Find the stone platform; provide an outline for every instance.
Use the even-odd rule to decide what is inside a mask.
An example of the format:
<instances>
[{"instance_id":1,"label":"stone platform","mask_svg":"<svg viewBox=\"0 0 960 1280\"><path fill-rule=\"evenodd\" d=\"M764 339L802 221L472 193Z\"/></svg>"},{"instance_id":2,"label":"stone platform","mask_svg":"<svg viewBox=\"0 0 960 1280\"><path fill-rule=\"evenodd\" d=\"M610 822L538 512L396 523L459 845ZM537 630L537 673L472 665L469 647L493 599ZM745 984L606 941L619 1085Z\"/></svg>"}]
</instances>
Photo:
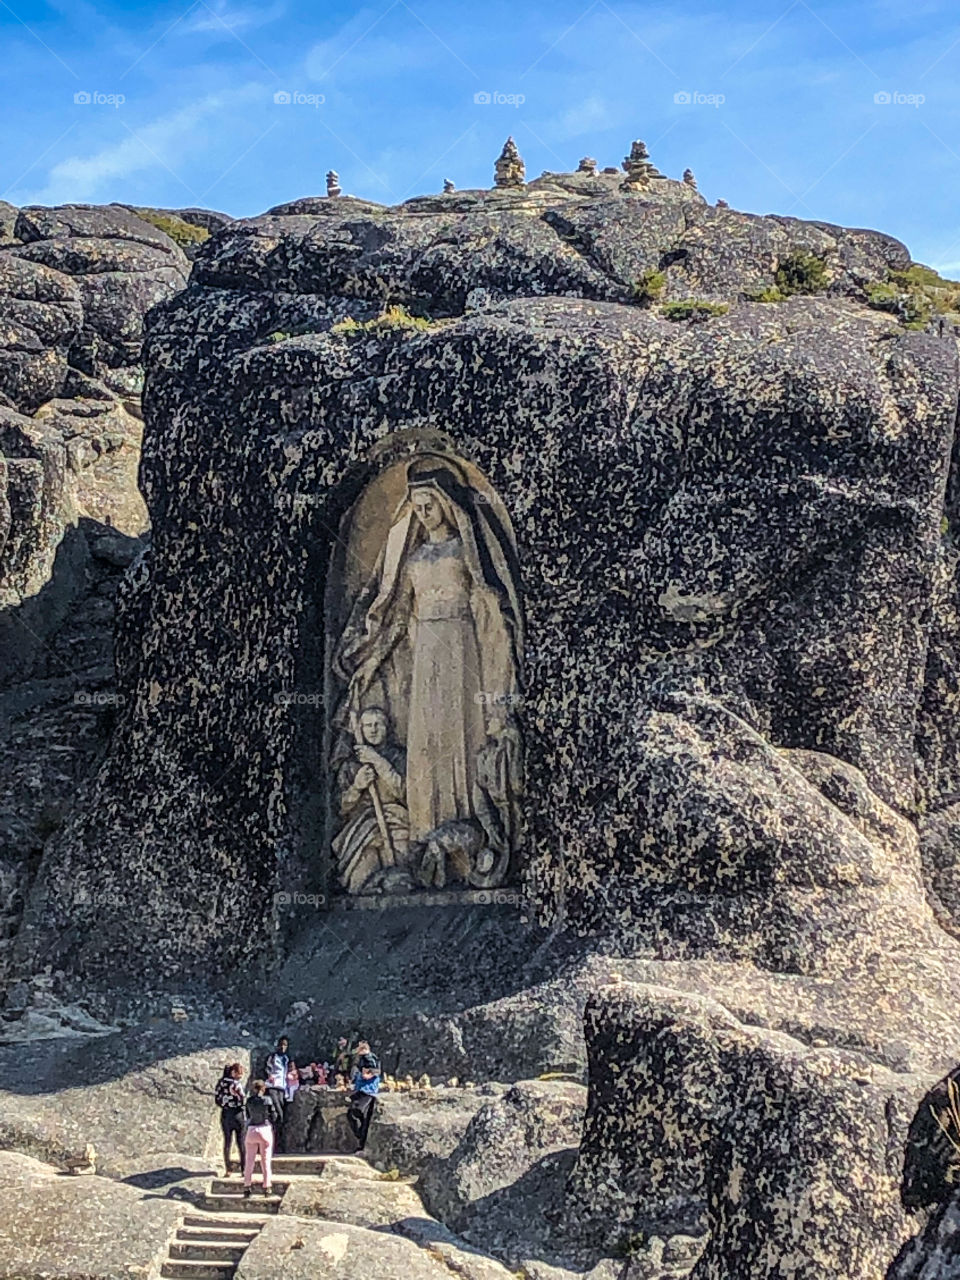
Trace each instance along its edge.
<instances>
[{"instance_id":1,"label":"stone platform","mask_svg":"<svg viewBox=\"0 0 960 1280\"><path fill-rule=\"evenodd\" d=\"M384 911L399 908L411 908L445 906L520 906L522 894L515 888L504 887L500 889L486 890L460 890L426 891L408 894L377 894L349 896L345 895L331 898L327 909L334 911L352 911L363 910Z\"/></svg>"}]
</instances>

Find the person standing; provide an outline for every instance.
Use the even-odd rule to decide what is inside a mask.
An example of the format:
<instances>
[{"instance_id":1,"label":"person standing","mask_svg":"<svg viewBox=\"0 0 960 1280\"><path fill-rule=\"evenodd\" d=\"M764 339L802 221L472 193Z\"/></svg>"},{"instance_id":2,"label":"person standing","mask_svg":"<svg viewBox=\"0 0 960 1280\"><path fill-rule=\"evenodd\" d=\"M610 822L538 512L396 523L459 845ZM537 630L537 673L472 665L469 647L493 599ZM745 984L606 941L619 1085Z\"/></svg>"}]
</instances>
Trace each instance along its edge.
<instances>
[{"instance_id":1,"label":"person standing","mask_svg":"<svg viewBox=\"0 0 960 1280\"><path fill-rule=\"evenodd\" d=\"M354 1050L347 1038L342 1035L337 1041L336 1047L333 1056L333 1075L343 1075L348 1080L352 1074L353 1068Z\"/></svg>"},{"instance_id":2,"label":"person standing","mask_svg":"<svg viewBox=\"0 0 960 1280\"><path fill-rule=\"evenodd\" d=\"M245 1140L244 1181L244 1198L252 1195L252 1182L255 1163L258 1155L260 1157L264 1196L270 1196L272 1189L272 1157L274 1146L274 1132L278 1117L273 1099L268 1095L264 1080L254 1080L244 1108L247 1125Z\"/></svg>"},{"instance_id":3,"label":"person standing","mask_svg":"<svg viewBox=\"0 0 960 1280\"><path fill-rule=\"evenodd\" d=\"M287 1037L281 1036L277 1042L276 1048L267 1058L265 1066L266 1072L266 1087L268 1096L272 1099L276 1113L275 1130L275 1144L278 1152L283 1150L283 1132L284 1110L286 1100L287 1078L290 1062L288 1051L289 1043Z\"/></svg>"},{"instance_id":4,"label":"person standing","mask_svg":"<svg viewBox=\"0 0 960 1280\"><path fill-rule=\"evenodd\" d=\"M355 1071L353 1079L353 1091L350 1097L347 1113L348 1123L357 1140L357 1153L362 1152L365 1148L370 1126L376 1106L376 1099L379 1092L381 1072L379 1061L372 1052L368 1042L361 1040L357 1046Z\"/></svg>"},{"instance_id":5,"label":"person standing","mask_svg":"<svg viewBox=\"0 0 960 1280\"><path fill-rule=\"evenodd\" d=\"M240 1083L244 1071L240 1062L225 1065L221 1078L216 1085L215 1096L216 1105L220 1108L220 1117L223 1141L224 1177L229 1179L231 1172L231 1150L235 1140L239 1158L239 1167L241 1174L244 1166L244 1141L243 1134L244 1112L244 1093Z\"/></svg>"}]
</instances>

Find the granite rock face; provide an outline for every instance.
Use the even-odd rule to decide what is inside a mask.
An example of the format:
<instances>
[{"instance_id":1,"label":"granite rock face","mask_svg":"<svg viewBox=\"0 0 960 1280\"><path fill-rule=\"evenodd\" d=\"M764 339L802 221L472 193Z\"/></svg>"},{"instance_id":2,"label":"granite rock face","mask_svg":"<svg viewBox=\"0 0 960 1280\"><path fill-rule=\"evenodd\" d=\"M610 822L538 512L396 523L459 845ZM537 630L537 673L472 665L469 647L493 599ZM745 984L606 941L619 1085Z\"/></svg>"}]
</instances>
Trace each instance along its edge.
<instances>
[{"instance_id":1,"label":"granite rock face","mask_svg":"<svg viewBox=\"0 0 960 1280\"><path fill-rule=\"evenodd\" d=\"M268 1222L244 1255L236 1272L237 1280L271 1280L279 1274L294 1280L360 1280L373 1274L384 1280L448 1280L452 1273L461 1276L465 1280L510 1280L510 1273L494 1261L451 1246L441 1235L436 1245L424 1240L423 1246L393 1233L340 1222L320 1222L300 1221L280 1216Z\"/></svg>"},{"instance_id":2,"label":"granite rock face","mask_svg":"<svg viewBox=\"0 0 960 1280\"><path fill-rule=\"evenodd\" d=\"M6 1280L43 1280L47 1277L94 1277L98 1280L128 1280L132 1274L157 1274L175 1225L183 1212L183 1205L174 1199L145 1196L140 1188L98 1176L77 1178L63 1177L57 1169L25 1155L6 1151L0 1153L0 1186L6 1206L0 1229L0 1275Z\"/></svg>"},{"instance_id":3,"label":"granite rock face","mask_svg":"<svg viewBox=\"0 0 960 1280\"><path fill-rule=\"evenodd\" d=\"M884 1280L951 1280L960 1274L960 1196L954 1194L935 1210L922 1232L905 1246Z\"/></svg>"},{"instance_id":4,"label":"granite rock face","mask_svg":"<svg viewBox=\"0 0 960 1280\"><path fill-rule=\"evenodd\" d=\"M583 1240L594 1238L606 1253L638 1236L699 1236L702 1254L692 1274L698 1280L781 1276L785 1263L799 1280L837 1273L858 1280L881 1276L915 1228L901 1199L903 1157L910 1121L927 1094L927 1078L889 1072L857 1053L807 1046L784 1034L743 1026L716 1003L625 984L603 990L587 1011L586 1029L591 1055L590 1100L579 1155L568 1185L566 1215Z\"/></svg>"},{"instance_id":5,"label":"granite rock face","mask_svg":"<svg viewBox=\"0 0 960 1280\"><path fill-rule=\"evenodd\" d=\"M425 1202L435 1215L473 1245L484 1247L515 1266L548 1252L551 1224L547 1216L557 1211L580 1138L587 1091L579 1084L557 1081L522 1081L478 1111L455 1149L443 1160L432 1162L419 1178Z\"/></svg>"},{"instance_id":6,"label":"granite rock face","mask_svg":"<svg viewBox=\"0 0 960 1280\"><path fill-rule=\"evenodd\" d=\"M393 429L436 430L483 469L507 504L518 536L529 636L523 723L528 767L526 890L533 909L595 932L681 956L694 947L807 972L826 960L814 938L790 937L791 919L819 917L841 951L871 912L852 900L872 877L907 929L928 927L912 842L877 857L865 848L818 884L814 858L780 831L843 824L843 806L818 793L832 767L827 759L812 783L791 772L789 801L775 790L784 748L820 753L860 772L839 790L863 788L902 813L915 813L914 726L922 690L957 395L955 344L898 327L855 301L857 281L902 261L904 251L888 238L709 210L687 186L678 204L618 196L612 203L550 184L435 210L346 203L230 224L200 251L190 289L152 318L143 483L158 535L127 594L118 637L125 704L94 796L50 855L30 920L42 932L89 919L85 906L50 895L51 877L96 887L108 933L136 903L157 973L209 962L208 911L228 911L232 945L252 955L274 936L268 904L282 882L327 885L316 777L323 770L314 709L322 695L324 581L340 518L371 471L367 451ZM773 305L736 303L721 246L747 280L766 252L772 281L778 252L825 238L836 244L834 294ZM679 281L693 259L671 254L694 233L719 274L695 287L725 293L735 307L707 324L674 324L632 302L634 275L651 262ZM719 733L732 760L703 793L668 770L701 734L705 762ZM342 330L334 322L375 314L386 296L434 317L423 329ZM575 249L550 226L553 215L617 233L618 250ZM761 839L727 868L725 846L747 834L729 814L752 787ZM713 851L702 865L669 840L678 809ZM172 843L189 877L153 892ZM97 944L88 939L74 965L95 969ZM786 925L775 918L786 880Z\"/></svg>"},{"instance_id":7,"label":"granite rock face","mask_svg":"<svg viewBox=\"0 0 960 1280\"><path fill-rule=\"evenodd\" d=\"M189 288L150 312L141 479L155 535L122 584L117 632L118 702L110 750L69 822L47 845L18 943L18 958L58 965L66 988L229 982L302 944L301 983L357 975L371 1022L388 1016L372 975L406 924L353 925L346 910L306 927L296 897L330 908L336 893L324 836L325 597L343 517L384 462L430 444L474 463L502 497L516 532L528 636L520 704L527 780L522 875L508 895L534 922L525 933L559 994L538 1053L557 1066L590 983L614 982L586 1008L591 1087L582 1138L572 1103L535 1132L549 1106L521 1090L481 1109L450 1151L423 1148L420 1169L449 1217L540 1277L570 1262L647 1276L690 1272L700 1280L841 1274L874 1280L915 1232L898 1192L909 1122L933 1081L956 1061L960 1024L947 994L960 952L946 931L957 894L949 807L954 803L955 581L952 534L958 369L954 339L906 329L865 305L867 287L910 262L905 248L885 235L708 208L692 186L652 177L639 193L621 193L622 175L576 173L495 192L450 192L389 210L362 200L308 198L221 228L196 253ZM499 1063L527 1042L510 1020L537 1015L524 962L506 979L495 955L460 995L424 971L397 1002L389 1047L470 1064L487 1044ZM313 1223L300 1246L273 1223L274 1248L317 1275L370 1266L357 1225ZM57 322L86 306L82 350L116 386L127 339L104 340L112 296L90 296L72 279L76 293L57 297ZM800 252L823 260L825 289L773 305L747 299L773 285L781 261ZM81 263L60 248L16 254L24 272ZM683 322L662 302L722 302L726 312ZM58 367L24 362L23 385L45 395ZM268 1274L266 1232L245 1257L240 1275ZM382 1272L412 1264L384 1234ZM554 945L558 934L582 939L580 962ZM437 965L460 972L458 944ZM31 214L38 244L52 226ZM133 254L162 251L149 235Z\"/></svg>"},{"instance_id":8,"label":"granite rock face","mask_svg":"<svg viewBox=\"0 0 960 1280\"><path fill-rule=\"evenodd\" d=\"M142 321L146 311L184 285L188 262L168 236L124 209L77 206L15 210L6 205L0 219L0 673L0 779L0 873L17 886L0 908L4 940L18 924L23 895L46 838L59 826L82 778L103 750L117 703L112 656L113 604L120 577L139 551L148 516L136 482L142 430L140 402Z\"/></svg>"},{"instance_id":9,"label":"granite rock face","mask_svg":"<svg viewBox=\"0 0 960 1280\"><path fill-rule=\"evenodd\" d=\"M250 1047L230 1042L235 1029L211 1024L182 1026L171 1024L121 1031L105 1028L108 1034L63 1036L25 1044L0 1045L3 1084L0 1147L20 1151L60 1167L92 1141L98 1152L98 1172L122 1179L135 1172L146 1157L176 1151L185 1157L203 1157L210 1143L212 1154L219 1154L220 1135L213 1103L213 1090L226 1062L239 1061L249 1070Z\"/></svg>"}]
</instances>

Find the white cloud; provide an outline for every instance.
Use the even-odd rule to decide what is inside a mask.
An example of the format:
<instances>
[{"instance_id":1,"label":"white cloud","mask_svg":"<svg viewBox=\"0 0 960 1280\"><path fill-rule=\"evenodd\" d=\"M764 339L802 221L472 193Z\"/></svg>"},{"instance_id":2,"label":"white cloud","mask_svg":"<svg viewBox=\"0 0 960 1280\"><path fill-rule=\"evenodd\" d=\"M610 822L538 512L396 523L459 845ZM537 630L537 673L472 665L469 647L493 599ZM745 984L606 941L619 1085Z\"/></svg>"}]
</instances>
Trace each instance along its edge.
<instances>
[{"instance_id":1,"label":"white cloud","mask_svg":"<svg viewBox=\"0 0 960 1280\"><path fill-rule=\"evenodd\" d=\"M463 70L456 53L445 47L439 38L408 15L408 26L399 37L381 21L387 14L371 9L363 9L338 29L331 37L317 42L307 52L304 64L305 73L314 81L329 82L335 78L348 81L372 76L379 80L391 79L446 62Z\"/></svg>"},{"instance_id":2,"label":"white cloud","mask_svg":"<svg viewBox=\"0 0 960 1280\"><path fill-rule=\"evenodd\" d=\"M262 85L250 83L230 93L213 94L143 126L125 128L126 121L119 120L123 138L88 155L73 155L50 168L44 188L16 197L18 203L52 205L69 202L95 202L97 198L116 196L110 185L135 173L156 168L166 169L176 175L183 155L196 148L198 123L231 112L242 103L264 97L266 91ZM199 198L181 178L185 197ZM88 106L75 106L78 112L93 110Z\"/></svg>"},{"instance_id":3,"label":"white cloud","mask_svg":"<svg viewBox=\"0 0 960 1280\"><path fill-rule=\"evenodd\" d=\"M590 96L583 101L568 109L560 119L560 136L575 137L610 127L617 122L606 102L595 96Z\"/></svg>"},{"instance_id":4,"label":"white cloud","mask_svg":"<svg viewBox=\"0 0 960 1280\"><path fill-rule=\"evenodd\" d=\"M266 25L283 15L284 9L281 4L275 4L267 8L244 8L238 5L233 7L225 0L214 0L211 4L203 0L188 21L178 25L176 29L179 34L188 34L206 32L229 34L248 28Z\"/></svg>"}]
</instances>

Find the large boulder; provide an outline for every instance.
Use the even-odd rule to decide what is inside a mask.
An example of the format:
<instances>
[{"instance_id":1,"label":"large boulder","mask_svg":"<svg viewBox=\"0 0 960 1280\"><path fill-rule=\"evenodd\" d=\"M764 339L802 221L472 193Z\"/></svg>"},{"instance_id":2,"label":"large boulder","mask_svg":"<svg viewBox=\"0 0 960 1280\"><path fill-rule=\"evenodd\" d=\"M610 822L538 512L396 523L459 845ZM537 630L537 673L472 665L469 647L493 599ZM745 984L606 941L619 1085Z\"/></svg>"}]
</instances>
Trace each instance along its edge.
<instances>
[{"instance_id":1,"label":"large boulder","mask_svg":"<svg viewBox=\"0 0 960 1280\"><path fill-rule=\"evenodd\" d=\"M485 1086L483 1090L454 1088L416 1089L406 1092L381 1091L365 1154L372 1165L381 1170L401 1169L404 1174L419 1174L425 1166L450 1155L480 1108L487 1104L492 1093L499 1093L505 1086ZM286 1150L294 1152L354 1152L357 1140L346 1122L346 1097L342 1092L313 1088L300 1088L285 1110L284 1135Z\"/></svg>"},{"instance_id":2,"label":"large boulder","mask_svg":"<svg viewBox=\"0 0 960 1280\"><path fill-rule=\"evenodd\" d=\"M166 1255L168 1242L183 1211L183 1203L157 1195L145 1195L142 1188L99 1176L65 1177L59 1170L26 1155L2 1151L0 1155L0 1189L5 1205L0 1231L0 1276L5 1280L46 1280L53 1275L66 1280L130 1280L131 1275L156 1275Z\"/></svg>"},{"instance_id":3,"label":"large boulder","mask_svg":"<svg viewBox=\"0 0 960 1280\"><path fill-rule=\"evenodd\" d=\"M557 1208L580 1141L586 1098L584 1086L565 1081L522 1081L478 1111L455 1149L443 1160L431 1162L421 1174L420 1183L427 1206L441 1220L475 1246L484 1247L515 1266L542 1255L554 1257L548 1241L553 1229L549 1216Z\"/></svg>"},{"instance_id":4,"label":"large boulder","mask_svg":"<svg viewBox=\"0 0 960 1280\"><path fill-rule=\"evenodd\" d=\"M839 1273L853 1280L876 1280L915 1229L900 1193L909 1124L930 1085L929 1076L893 1073L860 1054L827 1047L814 1048L786 1035L740 1024L716 1003L623 983L600 993L588 1010L586 1026L591 1055L590 1097L583 1139L568 1187L564 1215L572 1238L612 1253L634 1238L699 1236L702 1254L692 1274L698 1280L777 1280L787 1262L798 1280Z\"/></svg>"},{"instance_id":5,"label":"large boulder","mask_svg":"<svg viewBox=\"0 0 960 1280\"><path fill-rule=\"evenodd\" d=\"M367 1168L359 1171L338 1166L337 1162L330 1161L318 1179L293 1182L284 1193L279 1212L297 1217L320 1218L328 1222L346 1223L376 1229L391 1229L406 1219L424 1217L424 1210L420 1198L409 1182L398 1179L384 1180Z\"/></svg>"},{"instance_id":6,"label":"large boulder","mask_svg":"<svg viewBox=\"0 0 960 1280\"><path fill-rule=\"evenodd\" d=\"M150 313L141 476L156 536L123 584L117 640L120 697L110 749L78 810L47 845L17 947L21 963L58 965L66 990L237 984L294 941L302 999L307 978L336 994L324 1016L394 1020L389 1048L411 1065L438 1045L443 1065L529 1056L535 1070L580 1065L569 1028L602 970L620 970L656 991L587 1007L592 1092L583 1142L506 1149L473 1122L503 1180L484 1194L484 1162L463 1146L448 1212L526 1266L590 1265L600 1251L624 1253L645 1269L697 1265L709 1280L746 1271L773 1280L795 1255L800 1276L845 1265L838 1241L847 1237L856 1280L873 1274L910 1234L891 1171L918 1098L955 1058L960 1026L948 994L959 951L949 935L950 835L936 852L938 895L931 910L931 842L918 843L918 818L952 802L954 642L952 532L958 365L952 336L910 330L866 305L868 286L910 263L902 244L872 233L719 210L662 179L631 195L613 178L547 176L523 190L430 197L390 210L364 201L311 199L223 227L198 250L190 287ZM334 902L322 723L331 637L325 612L343 516L381 466L426 444L468 458L498 490L516 531L528 637L520 720L526 760L523 867L509 902L439 906L429 965L379 975L383 956L408 947L415 904L359 922ZM782 303L750 302L792 257L820 259L823 289ZM17 222L30 247L70 233L108 241L102 226L73 211L45 221L32 212ZM85 309L81 358L116 389L125 346L91 346L90 296L77 284ZM763 1121L772 1108L797 1150L789 1169ZM537 1216L570 1174L563 1221ZM535 990L553 997L539 1041ZM656 304L657 300L718 303L689 313ZM820 1244L802 1230L807 1205L823 1230ZM582 936L579 962L556 939ZM510 1217L526 1197L537 1218Z\"/></svg>"},{"instance_id":7,"label":"large boulder","mask_svg":"<svg viewBox=\"0 0 960 1280\"><path fill-rule=\"evenodd\" d=\"M397 1169L408 1175L422 1175L450 1156L459 1145L478 1112L490 1103L490 1097L502 1092L507 1086L488 1085L478 1089L445 1088L441 1089L416 1089L406 1093L381 1093L376 1116L369 1132L365 1154L370 1163L382 1171Z\"/></svg>"},{"instance_id":8,"label":"large boulder","mask_svg":"<svg viewBox=\"0 0 960 1280\"><path fill-rule=\"evenodd\" d=\"M338 1221L301 1221L281 1215L267 1223L244 1254L235 1273L237 1280L272 1280L280 1273L288 1280L362 1280L374 1274L380 1280L448 1280L453 1273L467 1280L511 1280L511 1273L495 1260L452 1244L440 1228L435 1242L427 1237L420 1244L388 1231L366 1228Z\"/></svg>"},{"instance_id":9,"label":"large boulder","mask_svg":"<svg viewBox=\"0 0 960 1280\"><path fill-rule=\"evenodd\" d=\"M249 1070L249 1047L234 1043L235 1030L214 1024L163 1024L124 1031L86 1026L81 1033L69 1026L69 1014L54 1037L0 1045L0 1114L0 1147L24 1151L62 1167L69 1156L80 1153L89 1141L97 1148L99 1172L122 1178L139 1169L141 1161L158 1153L178 1152L185 1156L203 1157L209 1147L215 1155L221 1142L212 1093L226 1063L238 1060Z\"/></svg>"}]
</instances>

